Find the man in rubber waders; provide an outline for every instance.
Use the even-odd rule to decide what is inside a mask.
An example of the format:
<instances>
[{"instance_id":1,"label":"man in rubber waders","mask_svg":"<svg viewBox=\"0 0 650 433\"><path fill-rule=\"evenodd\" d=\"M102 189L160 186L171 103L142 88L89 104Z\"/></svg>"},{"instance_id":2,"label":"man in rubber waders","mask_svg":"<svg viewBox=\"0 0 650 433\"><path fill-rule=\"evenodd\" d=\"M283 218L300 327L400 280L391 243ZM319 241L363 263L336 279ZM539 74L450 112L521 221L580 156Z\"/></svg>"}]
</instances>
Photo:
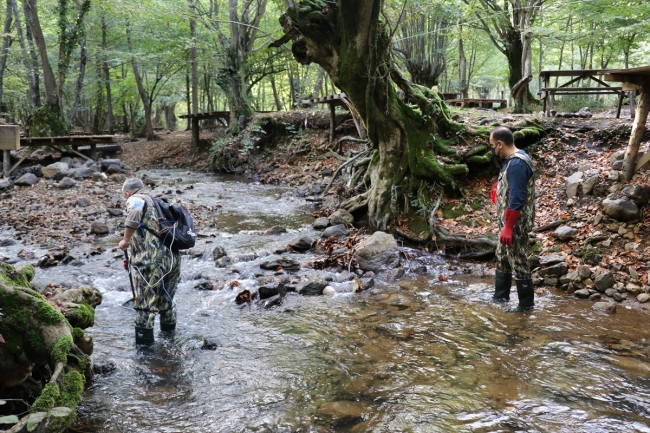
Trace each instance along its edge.
<instances>
[{"instance_id":1,"label":"man in rubber waders","mask_svg":"<svg viewBox=\"0 0 650 433\"><path fill-rule=\"evenodd\" d=\"M519 302L518 306L507 310L513 312L525 311L534 309L534 290L527 258L529 252L528 235L534 225L535 211L535 186L534 165L529 155L515 146L513 133L507 127L497 127L491 132L489 140L492 150L496 156L504 161L497 181L492 189L492 201L496 203L498 224L500 233L496 253L497 267L495 281L495 291L492 299L496 302L508 302L514 272Z\"/></svg>"},{"instance_id":2,"label":"man in rubber waders","mask_svg":"<svg viewBox=\"0 0 650 433\"><path fill-rule=\"evenodd\" d=\"M163 244L162 240L155 234L158 230L156 222L158 217L155 206L149 192L140 179L130 178L124 182L122 190L127 202L127 212L124 235L118 247L127 252L135 291L134 307L136 311L135 324L135 344L151 344L154 340L154 324L156 312L160 314L160 330L166 332L174 331L176 326L176 311L173 299L180 279L181 260L179 251L174 252Z\"/></svg>"}]
</instances>

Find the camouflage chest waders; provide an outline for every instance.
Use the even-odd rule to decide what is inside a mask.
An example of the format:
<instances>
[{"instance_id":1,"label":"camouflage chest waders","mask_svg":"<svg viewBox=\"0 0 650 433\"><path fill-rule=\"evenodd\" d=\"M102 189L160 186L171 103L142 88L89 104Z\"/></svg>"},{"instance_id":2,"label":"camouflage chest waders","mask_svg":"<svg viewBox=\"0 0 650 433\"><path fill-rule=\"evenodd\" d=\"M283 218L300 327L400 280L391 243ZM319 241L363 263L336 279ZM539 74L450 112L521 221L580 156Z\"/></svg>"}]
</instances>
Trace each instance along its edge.
<instances>
[{"instance_id":1,"label":"camouflage chest waders","mask_svg":"<svg viewBox=\"0 0 650 433\"><path fill-rule=\"evenodd\" d=\"M508 159L499 175L497 190L497 213L499 234L504 226L505 216L510 200L510 190L507 178L507 172L511 162L515 158L519 158L527 164L533 173L527 184L527 198L513 230L513 245L505 245L498 243L496 251L497 269L503 273L514 273L516 279L530 279L530 271L527 258L529 250L528 243L528 234L532 229L535 217L535 180L533 163L528 156L517 151Z\"/></svg>"},{"instance_id":2,"label":"camouflage chest waders","mask_svg":"<svg viewBox=\"0 0 650 433\"><path fill-rule=\"evenodd\" d=\"M138 331L144 332L146 341L149 337L153 342L153 329L156 312L160 314L160 326L162 331L171 331L175 329L176 323L176 312L173 300L180 278L180 270L181 260L180 253L170 251L156 235L140 227L132 237L129 249L131 264L134 270L133 274L136 296L134 307L136 311L135 323L136 329L136 342L138 342ZM155 222L157 217L154 204L150 197L143 195L139 196L147 202L147 209L141 223L155 231L157 230Z\"/></svg>"}]
</instances>

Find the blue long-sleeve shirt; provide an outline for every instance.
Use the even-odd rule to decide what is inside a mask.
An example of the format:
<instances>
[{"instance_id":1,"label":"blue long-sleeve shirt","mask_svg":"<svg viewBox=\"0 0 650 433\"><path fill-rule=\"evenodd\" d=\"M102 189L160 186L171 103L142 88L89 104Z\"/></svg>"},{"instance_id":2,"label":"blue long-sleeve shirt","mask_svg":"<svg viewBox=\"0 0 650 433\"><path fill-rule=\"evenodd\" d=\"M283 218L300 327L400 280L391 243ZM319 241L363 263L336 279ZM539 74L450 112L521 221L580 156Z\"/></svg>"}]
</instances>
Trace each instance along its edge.
<instances>
[{"instance_id":1,"label":"blue long-sleeve shirt","mask_svg":"<svg viewBox=\"0 0 650 433\"><path fill-rule=\"evenodd\" d=\"M508 166L506 174L509 188L510 198L508 208L512 210L521 210L526 202L528 193L527 189L528 181L534 175L528 164L519 158L515 157L511 157L511 160L505 164L502 170ZM517 151L528 155L522 149Z\"/></svg>"}]
</instances>

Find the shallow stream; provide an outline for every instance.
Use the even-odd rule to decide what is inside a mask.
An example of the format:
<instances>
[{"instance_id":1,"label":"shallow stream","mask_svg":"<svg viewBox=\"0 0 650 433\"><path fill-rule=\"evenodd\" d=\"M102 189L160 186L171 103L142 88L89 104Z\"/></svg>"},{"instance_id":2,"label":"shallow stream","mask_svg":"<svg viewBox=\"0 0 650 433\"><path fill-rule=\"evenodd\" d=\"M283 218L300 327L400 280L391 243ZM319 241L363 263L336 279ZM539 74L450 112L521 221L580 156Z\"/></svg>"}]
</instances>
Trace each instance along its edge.
<instances>
[{"instance_id":1,"label":"shallow stream","mask_svg":"<svg viewBox=\"0 0 650 433\"><path fill-rule=\"evenodd\" d=\"M104 293L104 302L97 308L95 326L87 331L95 339L95 364L115 363L114 373L98 376L79 408L75 431L106 432L650 432L650 329L646 314L621 308L613 316L591 310L591 303L556 294L538 297L534 313L510 314L488 301L494 278L472 275L450 276L448 264L437 257L421 258L427 267L426 275L407 274L402 280L381 284L360 294L340 293L334 296L307 297L289 294L281 306L269 309L236 306L233 298L242 287L253 289L260 274L259 263L299 234L318 235L310 228L312 207L283 189L211 176L182 177L195 188L184 193L183 199L223 206L214 215L214 230L206 230L197 247L204 256L183 256L183 279L176 298L180 324L174 336L165 337L156 330L156 343L147 349L134 347L133 310L121 305L130 298L128 280L117 251L109 251L78 268L60 267L37 272L39 281L73 280L94 285ZM193 288L200 279L237 280L238 288L202 292ZM219 244L235 259L234 272L215 268L211 252ZM258 232L282 224L290 233L265 237ZM330 275L333 285L350 277L344 272ZM206 341L218 343L216 350L202 349ZM294 255L300 262L309 261L309 256ZM106 246L116 245L118 239L107 239ZM448 281L440 281L438 274L449 275Z\"/></svg>"}]
</instances>

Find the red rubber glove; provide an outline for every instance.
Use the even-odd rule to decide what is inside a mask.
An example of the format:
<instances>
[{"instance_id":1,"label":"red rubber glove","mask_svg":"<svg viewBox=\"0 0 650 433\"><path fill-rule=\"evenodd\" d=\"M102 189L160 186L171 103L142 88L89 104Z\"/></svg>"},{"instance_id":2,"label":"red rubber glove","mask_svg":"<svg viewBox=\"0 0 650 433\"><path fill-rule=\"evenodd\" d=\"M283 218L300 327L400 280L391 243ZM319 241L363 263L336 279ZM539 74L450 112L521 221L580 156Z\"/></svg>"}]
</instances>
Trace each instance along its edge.
<instances>
[{"instance_id":1,"label":"red rubber glove","mask_svg":"<svg viewBox=\"0 0 650 433\"><path fill-rule=\"evenodd\" d=\"M517 210L506 209L505 218L505 224L500 235L500 243L504 245L512 245L513 241L513 229L520 215L521 211Z\"/></svg>"},{"instance_id":2,"label":"red rubber glove","mask_svg":"<svg viewBox=\"0 0 650 433\"><path fill-rule=\"evenodd\" d=\"M498 181L495 181L491 188L490 193L491 201L495 204L496 204L497 198L497 191Z\"/></svg>"}]
</instances>

